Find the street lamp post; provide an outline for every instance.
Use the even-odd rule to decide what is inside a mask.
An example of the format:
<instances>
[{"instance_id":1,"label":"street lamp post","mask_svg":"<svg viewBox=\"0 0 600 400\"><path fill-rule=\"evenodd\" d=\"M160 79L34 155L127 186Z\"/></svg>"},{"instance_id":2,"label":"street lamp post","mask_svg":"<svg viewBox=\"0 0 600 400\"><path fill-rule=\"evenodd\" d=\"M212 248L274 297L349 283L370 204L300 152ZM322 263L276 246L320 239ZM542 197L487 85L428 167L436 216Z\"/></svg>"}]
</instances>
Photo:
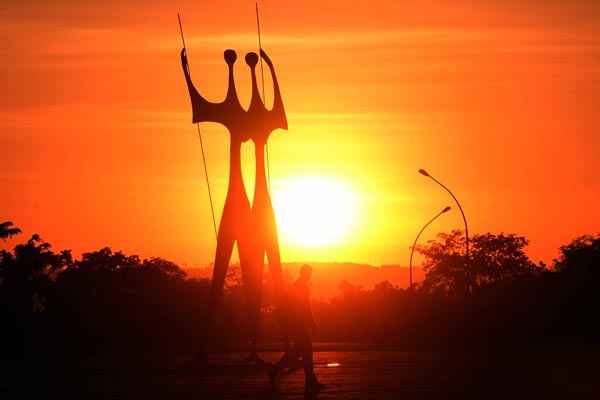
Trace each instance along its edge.
<instances>
[{"instance_id":1,"label":"street lamp post","mask_svg":"<svg viewBox=\"0 0 600 400\"><path fill-rule=\"evenodd\" d=\"M410 286L411 290L413 286L413 257L414 249L420 236L427 227L435 220L440 216L446 212L450 211L451 207L447 206L426 223L422 228L417 235L411 248L410 258L409 265Z\"/></svg>"},{"instance_id":2,"label":"street lamp post","mask_svg":"<svg viewBox=\"0 0 600 400\"><path fill-rule=\"evenodd\" d=\"M426 177L430 178L444 189L449 193L456 203L461 213L464 222L466 242L465 241L466 265L467 270L466 272L468 277L467 281L467 291L470 292L471 288L471 284L470 280L471 278L470 257L469 250L469 237L467 220L462 208L458 200L448 187L443 184L434 177L430 175L427 171L423 169L419 169L418 172Z\"/></svg>"}]
</instances>

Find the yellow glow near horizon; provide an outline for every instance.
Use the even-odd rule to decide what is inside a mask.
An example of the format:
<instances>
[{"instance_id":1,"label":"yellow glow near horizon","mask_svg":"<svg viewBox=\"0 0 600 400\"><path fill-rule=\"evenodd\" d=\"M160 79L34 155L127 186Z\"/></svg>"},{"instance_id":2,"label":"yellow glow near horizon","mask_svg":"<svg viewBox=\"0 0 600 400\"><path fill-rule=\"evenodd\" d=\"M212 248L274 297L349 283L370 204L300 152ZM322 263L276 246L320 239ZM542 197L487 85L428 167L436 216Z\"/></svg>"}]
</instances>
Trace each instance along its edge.
<instances>
[{"instance_id":1,"label":"yellow glow near horizon","mask_svg":"<svg viewBox=\"0 0 600 400\"><path fill-rule=\"evenodd\" d=\"M302 247L322 247L342 243L356 225L358 197L349 185L335 178L319 177L299 177L287 179L275 187L273 191L273 200L279 233L283 242Z\"/></svg>"}]
</instances>

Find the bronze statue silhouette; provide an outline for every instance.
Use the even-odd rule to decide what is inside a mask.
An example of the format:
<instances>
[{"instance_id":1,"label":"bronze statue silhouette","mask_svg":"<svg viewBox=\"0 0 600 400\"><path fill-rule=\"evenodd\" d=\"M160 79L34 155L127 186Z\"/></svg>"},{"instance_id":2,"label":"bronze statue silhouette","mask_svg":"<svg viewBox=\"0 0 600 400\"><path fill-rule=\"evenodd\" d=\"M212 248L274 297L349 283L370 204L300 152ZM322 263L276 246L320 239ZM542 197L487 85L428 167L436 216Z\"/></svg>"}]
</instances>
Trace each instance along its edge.
<instances>
[{"instance_id":1,"label":"bronze statue silhouette","mask_svg":"<svg viewBox=\"0 0 600 400\"><path fill-rule=\"evenodd\" d=\"M225 50L224 57L228 67L229 83L227 94L223 102L219 103L213 103L204 99L196 89L190 77L189 66L185 49L181 51L181 60L192 104L193 114L193 123L206 122L215 122L223 124L230 132L229 182L226 198L218 231L209 307L209 314L221 297L227 270L235 242L237 241L241 267L243 271L250 263L250 248L248 243L251 212L250 204L246 194L241 169L241 145L250 138L247 130L243 123L245 113L238 100L233 73L233 65L238 57L234 50Z\"/></svg>"},{"instance_id":2,"label":"bronze statue silhouette","mask_svg":"<svg viewBox=\"0 0 600 400\"><path fill-rule=\"evenodd\" d=\"M262 272L265 258L267 258L273 284L276 306L276 312L281 326L284 330L284 337L285 351L288 351L288 339L280 305L282 296L282 276L279 246L275 216L267 183L265 163L265 149L269 136L277 128L288 130L287 120L276 74L272 62L266 53L261 48L260 55L268 66L272 77L274 94L273 106L271 110L267 110L259 95L256 74L256 67L259 57L254 53L248 53L245 59L251 70L252 92L248 113L257 117L252 126L251 137L255 145L255 157L256 167L254 196L252 206L252 215L253 243L252 250L254 262L257 266L256 271L260 274L255 281L259 286L255 289L255 297L253 298L251 320L257 325L259 321L261 301ZM254 332L258 331L258 326L253 326Z\"/></svg>"},{"instance_id":3,"label":"bronze statue silhouette","mask_svg":"<svg viewBox=\"0 0 600 400\"><path fill-rule=\"evenodd\" d=\"M261 50L261 56L270 68L274 90L274 101L272 110L267 110L259 96L255 68L259 57L254 53L248 53L245 58L251 70L252 82L252 94L249 108L246 112L240 104L237 96L233 74L233 66L237 58L235 51L226 49L224 56L229 71L229 84L226 98L220 103L212 103L203 98L196 89L191 79L185 48L181 51L181 60L191 100L193 112L192 122L215 122L223 124L230 131L230 162L229 185L217 237L217 243L209 304L207 329L212 329L212 320L223 291L224 281L235 242L237 241L244 288L247 297L251 352L250 358L257 361L256 345L262 300L262 290L264 259L266 253L274 284L276 300L280 298L281 276L281 266L275 219L266 180L264 156L265 148L270 133L277 128L287 129L287 121L275 72L271 61L265 52ZM254 201L251 208L246 193L241 172L241 144L250 138L254 141L256 158L256 175ZM284 336L287 350L287 335Z\"/></svg>"}]
</instances>

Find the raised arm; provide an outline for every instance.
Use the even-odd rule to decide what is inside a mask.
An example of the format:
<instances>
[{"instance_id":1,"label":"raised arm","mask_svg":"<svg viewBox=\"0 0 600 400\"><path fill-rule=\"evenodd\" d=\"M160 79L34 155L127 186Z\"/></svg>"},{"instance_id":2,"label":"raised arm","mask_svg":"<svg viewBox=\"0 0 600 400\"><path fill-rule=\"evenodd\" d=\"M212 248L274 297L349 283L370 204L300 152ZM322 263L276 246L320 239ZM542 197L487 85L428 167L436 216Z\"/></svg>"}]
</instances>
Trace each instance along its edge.
<instances>
[{"instance_id":1,"label":"raised arm","mask_svg":"<svg viewBox=\"0 0 600 400\"><path fill-rule=\"evenodd\" d=\"M181 58L181 61L182 67L190 95L193 99L194 96L199 96L199 94L196 89L191 79L186 51L187 50L183 47L180 54Z\"/></svg>"},{"instance_id":2,"label":"raised arm","mask_svg":"<svg viewBox=\"0 0 600 400\"><path fill-rule=\"evenodd\" d=\"M188 88L193 112L193 123L204 122L214 122L221 123L227 126L228 122L227 116L228 112L226 112L224 103L213 103L208 101L198 92L193 83L190 74L188 61L185 48L181 52L181 59L182 67Z\"/></svg>"},{"instance_id":3,"label":"raised arm","mask_svg":"<svg viewBox=\"0 0 600 400\"><path fill-rule=\"evenodd\" d=\"M283 103L277 78L274 67L272 62L264 50L260 49L260 54L263 59L268 66L272 77L273 83L274 96L273 107L269 112L274 120L276 128L280 128L286 130L288 129L287 119Z\"/></svg>"}]
</instances>

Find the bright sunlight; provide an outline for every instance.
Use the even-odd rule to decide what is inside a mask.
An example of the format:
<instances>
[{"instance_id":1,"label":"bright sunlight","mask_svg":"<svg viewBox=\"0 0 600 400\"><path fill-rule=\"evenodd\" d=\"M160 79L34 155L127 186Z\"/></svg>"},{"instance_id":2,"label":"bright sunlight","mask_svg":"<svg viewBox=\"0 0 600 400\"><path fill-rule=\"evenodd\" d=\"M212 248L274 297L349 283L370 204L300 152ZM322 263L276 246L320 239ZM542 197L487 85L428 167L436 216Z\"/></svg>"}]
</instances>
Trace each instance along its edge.
<instances>
[{"instance_id":1,"label":"bright sunlight","mask_svg":"<svg viewBox=\"0 0 600 400\"><path fill-rule=\"evenodd\" d=\"M284 242L304 247L321 247L343 242L355 225L357 217L358 196L349 184L334 178L320 177L299 177L285 180L274 187L273 194L273 201L279 233Z\"/></svg>"}]
</instances>

